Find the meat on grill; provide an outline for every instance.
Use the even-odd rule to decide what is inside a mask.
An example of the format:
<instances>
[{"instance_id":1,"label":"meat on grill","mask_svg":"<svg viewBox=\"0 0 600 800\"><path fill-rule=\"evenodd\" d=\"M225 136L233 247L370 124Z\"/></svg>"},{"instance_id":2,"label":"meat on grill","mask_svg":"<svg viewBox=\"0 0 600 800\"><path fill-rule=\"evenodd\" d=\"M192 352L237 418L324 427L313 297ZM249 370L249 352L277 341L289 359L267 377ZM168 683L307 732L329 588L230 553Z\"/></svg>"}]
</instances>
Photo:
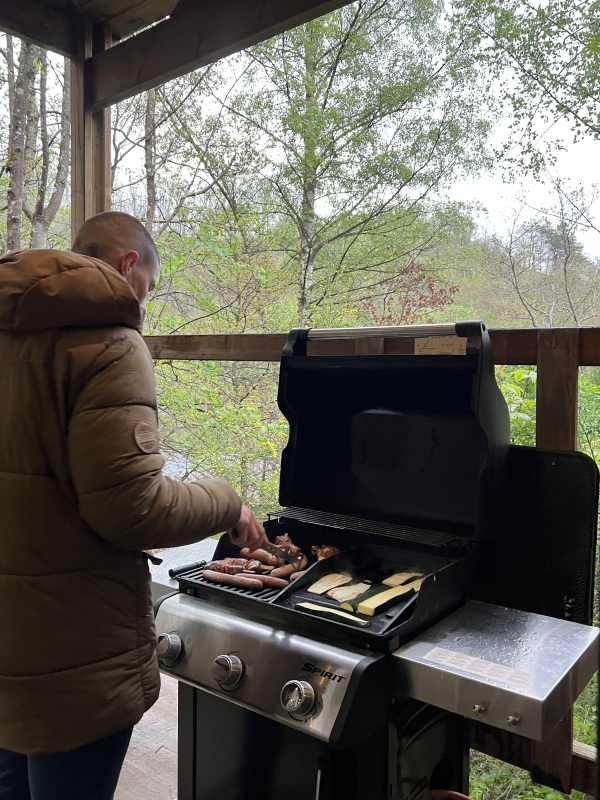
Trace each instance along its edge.
<instances>
[{"instance_id":1,"label":"meat on grill","mask_svg":"<svg viewBox=\"0 0 600 800\"><path fill-rule=\"evenodd\" d=\"M288 548L290 555L294 556L296 555L300 555L302 552L301 548L295 545L287 533L282 535L275 537L274 544L278 546Z\"/></svg>"},{"instance_id":2,"label":"meat on grill","mask_svg":"<svg viewBox=\"0 0 600 800\"><path fill-rule=\"evenodd\" d=\"M326 559L339 553L339 549L334 546L330 546L324 545L322 546L312 546L311 550L312 554L316 556L318 560Z\"/></svg>"},{"instance_id":3,"label":"meat on grill","mask_svg":"<svg viewBox=\"0 0 600 800\"><path fill-rule=\"evenodd\" d=\"M254 559L236 558L229 557L207 563L205 567L209 571L232 575L244 572L257 572L260 568L260 562Z\"/></svg>"}]
</instances>

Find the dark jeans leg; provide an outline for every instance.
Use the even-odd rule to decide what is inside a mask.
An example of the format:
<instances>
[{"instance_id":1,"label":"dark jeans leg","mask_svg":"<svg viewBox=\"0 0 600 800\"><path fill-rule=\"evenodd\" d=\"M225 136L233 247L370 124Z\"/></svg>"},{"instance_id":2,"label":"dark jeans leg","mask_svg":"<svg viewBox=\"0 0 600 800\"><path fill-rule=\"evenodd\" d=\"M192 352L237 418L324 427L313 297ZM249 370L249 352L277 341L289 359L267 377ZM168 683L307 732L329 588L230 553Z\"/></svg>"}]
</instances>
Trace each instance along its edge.
<instances>
[{"instance_id":1,"label":"dark jeans leg","mask_svg":"<svg viewBox=\"0 0 600 800\"><path fill-rule=\"evenodd\" d=\"M132 732L131 728L68 752L28 756L28 771L31 800L112 800L118 781L123 762L128 748ZM20 796L15 796L14 800L21 800Z\"/></svg>"},{"instance_id":2,"label":"dark jeans leg","mask_svg":"<svg viewBox=\"0 0 600 800\"><path fill-rule=\"evenodd\" d=\"M31 800L28 777L28 771L27 756L19 754L0 748L0 800Z\"/></svg>"}]
</instances>

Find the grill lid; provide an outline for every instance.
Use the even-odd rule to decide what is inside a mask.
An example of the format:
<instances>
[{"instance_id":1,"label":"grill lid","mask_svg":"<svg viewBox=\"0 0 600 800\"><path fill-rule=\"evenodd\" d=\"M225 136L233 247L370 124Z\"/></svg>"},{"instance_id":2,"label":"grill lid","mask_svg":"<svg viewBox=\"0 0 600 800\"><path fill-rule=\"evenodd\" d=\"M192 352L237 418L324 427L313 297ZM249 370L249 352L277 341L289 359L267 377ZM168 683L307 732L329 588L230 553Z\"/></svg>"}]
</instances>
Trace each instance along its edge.
<instances>
[{"instance_id":1,"label":"grill lid","mask_svg":"<svg viewBox=\"0 0 600 800\"><path fill-rule=\"evenodd\" d=\"M489 335L483 322L465 322L451 325L329 330L293 329L282 354L278 403L290 426L289 441L281 457L280 504L482 539L491 538L498 521L503 485L503 469L509 442L509 418L507 406L496 382ZM392 343L400 354L386 355L323 356L306 354L307 340L350 338L363 336L402 337L405 341Z\"/></svg>"}]
</instances>

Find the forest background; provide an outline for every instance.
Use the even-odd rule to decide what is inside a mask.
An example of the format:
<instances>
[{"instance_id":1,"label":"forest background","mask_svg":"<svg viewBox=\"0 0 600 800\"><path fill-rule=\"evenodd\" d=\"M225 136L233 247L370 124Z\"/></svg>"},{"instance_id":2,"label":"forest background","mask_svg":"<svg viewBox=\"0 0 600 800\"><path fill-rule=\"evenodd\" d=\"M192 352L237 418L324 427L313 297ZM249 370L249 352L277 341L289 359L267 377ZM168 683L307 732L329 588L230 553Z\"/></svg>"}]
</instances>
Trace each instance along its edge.
<instances>
[{"instance_id":1,"label":"forest background","mask_svg":"<svg viewBox=\"0 0 600 800\"><path fill-rule=\"evenodd\" d=\"M600 1L545 0L538 3L484 0L359 0L348 7L118 105L112 109L112 207L138 216L156 239L162 262L161 279L149 302L145 327L148 334L275 332L305 325L327 327L483 319L492 327L600 325L600 261L583 249L581 234L598 231L593 216L595 185L574 186L555 171L557 154L570 143L541 134L566 121L572 140L600 136ZM288 428L276 406L277 366L262 363L156 362L162 445L170 474L186 480L215 474L228 478L258 515L277 509L278 467ZM70 68L60 57L6 35L0 39L0 199L0 247L3 252L29 247L69 247ZM476 205L451 200L455 181L499 169L510 188L525 173L547 184L554 198L547 208L536 208L516 193L503 231L489 233L476 226ZM536 370L525 367L498 369L498 378L510 406L514 443L534 444ZM523 772L479 755L473 758L472 795L483 798L548 796L558 793L531 784ZM580 376L580 448L600 462L600 371L591 367ZM595 745L595 689L590 685L576 707L576 738ZM505 136L493 136L501 120Z\"/></svg>"}]
</instances>

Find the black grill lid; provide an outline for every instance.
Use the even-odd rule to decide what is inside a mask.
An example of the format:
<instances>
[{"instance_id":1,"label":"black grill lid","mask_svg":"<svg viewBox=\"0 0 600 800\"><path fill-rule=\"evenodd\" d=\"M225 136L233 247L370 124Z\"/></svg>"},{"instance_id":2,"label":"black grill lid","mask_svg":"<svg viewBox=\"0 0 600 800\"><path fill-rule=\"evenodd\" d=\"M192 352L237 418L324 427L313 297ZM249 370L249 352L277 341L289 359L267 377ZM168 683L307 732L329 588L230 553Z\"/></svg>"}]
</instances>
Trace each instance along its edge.
<instances>
[{"instance_id":1,"label":"black grill lid","mask_svg":"<svg viewBox=\"0 0 600 800\"><path fill-rule=\"evenodd\" d=\"M503 491L503 469L509 442L509 418L507 406L496 382L489 336L483 322L467 322L450 325L323 331L304 329L292 330L281 359L278 405L290 424L290 437L281 459L280 504L293 506L484 539L491 538L498 521ZM457 336L467 344L462 355L400 355L306 356L308 339L353 338L366 334L371 336L390 337Z\"/></svg>"}]
</instances>

